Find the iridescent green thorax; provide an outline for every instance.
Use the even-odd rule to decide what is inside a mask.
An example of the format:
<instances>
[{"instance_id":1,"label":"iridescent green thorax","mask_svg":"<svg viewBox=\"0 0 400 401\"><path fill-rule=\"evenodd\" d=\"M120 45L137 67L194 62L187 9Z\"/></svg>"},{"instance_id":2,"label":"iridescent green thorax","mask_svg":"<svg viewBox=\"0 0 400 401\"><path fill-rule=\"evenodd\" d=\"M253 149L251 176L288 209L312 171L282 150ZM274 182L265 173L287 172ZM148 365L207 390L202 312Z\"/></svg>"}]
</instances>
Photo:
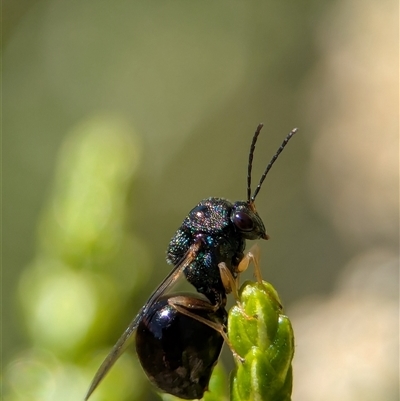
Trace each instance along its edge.
<instances>
[{"instance_id":1,"label":"iridescent green thorax","mask_svg":"<svg viewBox=\"0 0 400 401\"><path fill-rule=\"evenodd\" d=\"M250 207L249 203L240 201L234 203L222 198L208 198L203 200L191 210L169 243L167 254L167 263L176 264L184 258L190 247L196 241L200 241L200 249L194 260L185 268L184 273L188 281L195 287L197 291L205 295L213 304L220 303L225 297L225 290L222 283L218 266L221 261L225 263L235 278L237 273L236 269L243 255L247 239L266 238L265 228L258 214Z\"/></svg>"}]
</instances>

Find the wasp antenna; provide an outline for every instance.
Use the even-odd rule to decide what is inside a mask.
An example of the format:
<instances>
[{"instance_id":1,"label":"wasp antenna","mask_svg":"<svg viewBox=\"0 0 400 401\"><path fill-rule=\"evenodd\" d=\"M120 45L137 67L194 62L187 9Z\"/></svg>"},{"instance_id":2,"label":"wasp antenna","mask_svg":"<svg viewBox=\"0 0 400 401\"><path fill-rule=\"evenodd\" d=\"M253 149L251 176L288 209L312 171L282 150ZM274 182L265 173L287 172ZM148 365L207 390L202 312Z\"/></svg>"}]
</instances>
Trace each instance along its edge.
<instances>
[{"instance_id":1,"label":"wasp antenna","mask_svg":"<svg viewBox=\"0 0 400 401\"><path fill-rule=\"evenodd\" d=\"M251 199L249 193L248 195L248 199L250 203L253 203L260 190L261 187L264 180L272 166L277 159L279 155L283 150L289 141L292 137L298 130L297 128L294 128L286 137L267 166L263 174L260 179L259 183L255 190L253 196L252 194ZM256 130L256 133L253 138L252 146L251 151L251 159L249 156L249 164L250 162L250 158L252 161L252 153L254 152L254 148L255 144L259 131L259 128L258 130L258 134ZM249 172L251 172L251 168L249 165ZM250 182L249 180L248 178L248 182Z\"/></svg>"},{"instance_id":2,"label":"wasp antenna","mask_svg":"<svg viewBox=\"0 0 400 401\"><path fill-rule=\"evenodd\" d=\"M258 137L262 128L263 128L263 124L261 123L260 123L257 128L254 134L251 145L249 155L248 167L247 184L247 200L250 204L252 198L251 197L251 179L252 165L255 147Z\"/></svg>"}]
</instances>

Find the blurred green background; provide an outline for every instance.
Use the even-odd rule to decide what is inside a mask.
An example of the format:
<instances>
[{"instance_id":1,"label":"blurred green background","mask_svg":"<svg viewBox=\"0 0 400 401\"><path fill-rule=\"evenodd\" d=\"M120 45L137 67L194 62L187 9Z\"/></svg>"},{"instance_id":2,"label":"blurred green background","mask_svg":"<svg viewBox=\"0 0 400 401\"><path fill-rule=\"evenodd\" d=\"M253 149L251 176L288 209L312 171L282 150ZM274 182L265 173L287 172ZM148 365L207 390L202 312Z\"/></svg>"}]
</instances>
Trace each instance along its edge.
<instances>
[{"instance_id":1,"label":"blurred green background","mask_svg":"<svg viewBox=\"0 0 400 401\"><path fill-rule=\"evenodd\" d=\"M296 340L294 400L398 400L398 149L398 3L393 1L353 0L284 2L262 1L73 1L53 0L29 2L3 2L3 222L2 333L3 393L6 400L76 400L82 398L98 365L151 292L171 269L164 260L167 243L189 210L205 197L216 196L235 200L245 198L248 148L257 123L265 123L255 155L253 182L257 179L284 137L294 126L300 129L270 173L256 202L272 240L261 243L263 277L274 285L293 319ZM93 400L150 400L155 398L132 352L123 357L93 396ZM228 352L224 359L227 366L232 363Z\"/></svg>"}]
</instances>

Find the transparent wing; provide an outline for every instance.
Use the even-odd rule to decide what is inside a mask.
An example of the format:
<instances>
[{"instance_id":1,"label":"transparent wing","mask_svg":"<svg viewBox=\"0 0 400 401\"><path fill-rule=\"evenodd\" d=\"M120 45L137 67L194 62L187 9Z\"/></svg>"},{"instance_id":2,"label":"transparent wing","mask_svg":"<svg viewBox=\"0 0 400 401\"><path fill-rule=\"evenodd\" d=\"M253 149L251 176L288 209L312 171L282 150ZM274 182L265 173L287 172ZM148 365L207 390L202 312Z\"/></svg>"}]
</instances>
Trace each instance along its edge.
<instances>
[{"instance_id":1,"label":"transparent wing","mask_svg":"<svg viewBox=\"0 0 400 401\"><path fill-rule=\"evenodd\" d=\"M195 258L200 248L201 241L196 241L189 249L184 257L172 270L151 295L149 299L129 325L112 349L99 368L93 379L89 389L84 400L87 401L93 392L114 364L132 342L134 337L133 335L143 317L155 301L169 288L174 284L181 275L183 271Z\"/></svg>"}]
</instances>

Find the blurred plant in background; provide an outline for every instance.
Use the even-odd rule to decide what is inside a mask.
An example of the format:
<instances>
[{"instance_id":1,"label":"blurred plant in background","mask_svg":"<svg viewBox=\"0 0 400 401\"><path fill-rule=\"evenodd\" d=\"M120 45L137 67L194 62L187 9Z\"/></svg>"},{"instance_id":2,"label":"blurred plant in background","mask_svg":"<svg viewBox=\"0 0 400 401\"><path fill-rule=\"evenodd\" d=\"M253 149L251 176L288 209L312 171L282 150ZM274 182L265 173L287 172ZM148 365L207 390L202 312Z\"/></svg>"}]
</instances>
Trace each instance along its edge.
<instances>
[{"instance_id":1,"label":"blurred plant in background","mask_svg":"<svg viewBox=\"0 0 400 401\"><path fill-rule=\"evenodd\" d=\"M82 399L93 374L108 350L98 352L98 346L102 344L108 333L115 335L118 319L124 309L129 308L130 300L151 273L151 263L149 254L142 240L127 229L127 223L129 194L138 165L141 152L137 137L124 120L115 116L104 115L90 118L77 126L66 138L61 151L52 192L46 209L40 220L39 238L35 259L24 271L20 279L19 296L24 312L30 346L11 361L5 373L6 383L5 400L12 401L77 400ZM126 355L93 399L108 400L115 397L121 400L141 399L142 387L135 360Z\"/></svg>"},{"instance_id":2,"label":"blurred plant in background","mask_svg":"<svg viewBox=\"0 0 400 401\"><path fill-rule=\"evenodd\" d=\"M398 34L398 4L390 1L343 1L338 2L319 26L318 37L321 59L310 77L309 98L307 113L319 132L312 145L309 170L309 179L313 202L320 211L334 226L346 247L353 250L353 254L340 269L331 292L307 297L299 302L288 312L295 328L297 350L294 362L294 399L313 401L354 401L394 401L399 399L399 179L399 115L398 90L399 86L398 53L392 51Z\"/></svg>"}]
</instances>

